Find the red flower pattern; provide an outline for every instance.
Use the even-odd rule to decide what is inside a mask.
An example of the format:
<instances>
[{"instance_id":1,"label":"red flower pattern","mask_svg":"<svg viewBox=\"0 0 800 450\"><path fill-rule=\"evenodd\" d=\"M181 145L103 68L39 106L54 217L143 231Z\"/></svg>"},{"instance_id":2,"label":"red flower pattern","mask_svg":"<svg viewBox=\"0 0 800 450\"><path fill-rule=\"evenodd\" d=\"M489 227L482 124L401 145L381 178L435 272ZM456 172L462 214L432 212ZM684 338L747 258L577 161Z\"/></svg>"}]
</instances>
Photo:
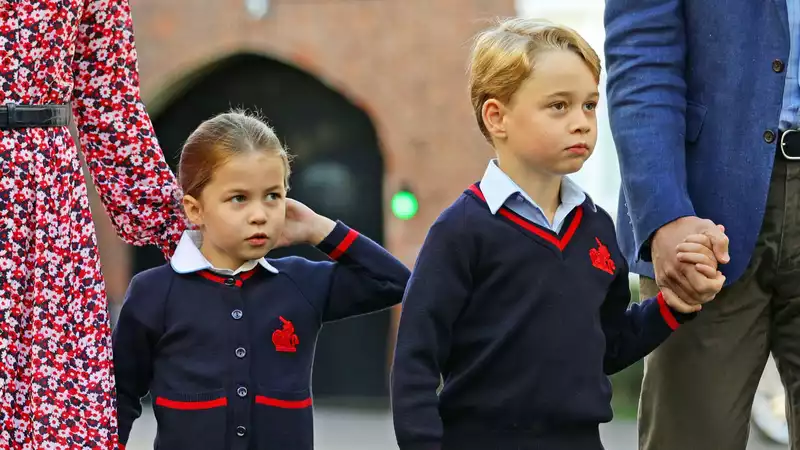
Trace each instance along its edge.
<instances>
[{"instance_id":1,"label":"red flower pattern","mask_svg":"<svg viewBox=\"0 0 800 450\"><path fill-rule=\"evenodd\" d=\"M95 234L78 152L67 127L0 130L0 449L111 449L117 446L114 384L107 300L99 263ZM139 94L137 60L128 0L0 0L0 104L73 104L84 157L104 205L119 236L134 245L156 244L169 256L185 225L179 202L180 192L161 152Z\"/></svg>"}]
</instances>

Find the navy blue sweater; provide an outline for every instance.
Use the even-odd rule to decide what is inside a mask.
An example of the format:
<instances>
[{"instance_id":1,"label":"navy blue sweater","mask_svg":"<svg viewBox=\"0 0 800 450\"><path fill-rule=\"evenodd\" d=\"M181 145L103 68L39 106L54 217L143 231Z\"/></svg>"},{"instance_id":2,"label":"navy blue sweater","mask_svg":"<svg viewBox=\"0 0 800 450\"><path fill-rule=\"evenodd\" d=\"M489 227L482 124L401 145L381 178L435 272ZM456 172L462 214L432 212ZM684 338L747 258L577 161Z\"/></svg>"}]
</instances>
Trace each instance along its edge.
<instances>
[{"instance_id":1,"label":"navy blue sweater","mask_svg":"<svg viewBox=\"0 0 800 450\"><path fill-rule=\"evenodd\" d=\"M268 261L279 271L276 275L258 266L254 271L227 278L206 271L180 275L166 265L143 272L133 278L113 336L120 442L126 445L133 422L141 413L140 398L150 392L158 425L155 448L166 450L245 450L312 450L313 436L310 379L317 334L324 322L377 311L400 303L409 275L408 269L377 244L340 223L318 247L336 261L314 262L295 256Z\"/></svg>"},{"instance_id":2,"label":"navy blue sweater","mask_svg":"<svg viewBox=\"0 0 800 450\"><path fill-rule=\"evenodd\" d=\"M400 449L504 450L509 449L586 450L601 449L598 424L612 419L610 382L607 377L645 356L669 336L679 323L692 316L672 312L660 296L631 306L627 265L616 244L614 224L606 212L587 201L568 216L560 235L538 226L504 207L492 216L476 184L464 193L432 226L421 250L404 299L392 376L392 398L395 430ZM440 374L444 382L439 396Z\"/></svg>"}]
</instances>

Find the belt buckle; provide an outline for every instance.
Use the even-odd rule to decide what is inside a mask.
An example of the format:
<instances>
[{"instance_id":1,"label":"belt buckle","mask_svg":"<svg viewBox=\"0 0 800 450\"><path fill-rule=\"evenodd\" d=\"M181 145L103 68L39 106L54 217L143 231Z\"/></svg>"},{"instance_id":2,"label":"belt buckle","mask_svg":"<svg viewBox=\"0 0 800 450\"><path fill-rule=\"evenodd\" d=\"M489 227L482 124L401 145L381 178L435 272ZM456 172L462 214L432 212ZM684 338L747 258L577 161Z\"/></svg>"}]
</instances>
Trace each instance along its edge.
<instances>
[{"instance_id":1,"label":"belt buckle","mask_svg":"<svg viewBox=\"0 0 800 450\"><path fill-rule=\"evenodd\" d=\"M781 138L780 144L781 152L784 157L789 160L800 160L800 155L796 156L789 155L787 152L787 145L788 147L787 137L794 133L798 133L799 134L795 137L797 140L796 144L800 150L800 129L788 129L782 133Z\"/></svg>"}]
</instances>

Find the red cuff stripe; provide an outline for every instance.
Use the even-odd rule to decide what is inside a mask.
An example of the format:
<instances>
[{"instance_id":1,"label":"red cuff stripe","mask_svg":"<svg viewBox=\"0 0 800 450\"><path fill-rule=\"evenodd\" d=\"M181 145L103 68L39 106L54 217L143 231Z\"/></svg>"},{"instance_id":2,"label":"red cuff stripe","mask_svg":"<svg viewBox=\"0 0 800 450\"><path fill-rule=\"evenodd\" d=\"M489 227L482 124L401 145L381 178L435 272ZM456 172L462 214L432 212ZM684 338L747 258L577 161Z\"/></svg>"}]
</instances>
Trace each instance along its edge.
<instances>
[{"instance_id":1,"label":"red cuff stripe","mask_svg":"<svg viewBox=\"0 0 800 450\"><path fill-rule=\"evenodd\" d=\"M334 250L330 252L329 257L334 260L336 260L342 256L349 248L355 240L358 237L359 233L351 229L342 241Z\"/></svg>"},{"instance_id":2,"label":"red cuff stripe","mask_svg":"<svg viewBox=\"0 0 800 450\"><path fill-rule=\"evenodd\" d=\"M680 325L673 314L671 310L664 299L663 295L660 291L657 296L657 300L659 305L660 312L666 323L673 331L677 329Z\"/></svg>"},{"instance_id":3,"label":"red cuff stripe","mask_svg":"<svg viewBox=\"0 0 800 450\"><path fill-rule=\"evenodd\" d=\"M263 396L257 395L254 401L258 404L270 406L287 409L301 409L309 407L312 405L312 399L308 398L303 400L295 401L290 401L277 399Z\"/></svg>"},{"instance_id":4,"label":"red cuff stripe","mask_svg":"<svg viewBox=\"0 0 800 450\"><path fill-rule=\"evenodd\" d=\"M208 401L177 401L171 400L161 397L157 397L155 405L167 408L181 410L198 410L209 409L219 407L227 406L227 398L220 398Z\"/></svg>"}]
</instances>

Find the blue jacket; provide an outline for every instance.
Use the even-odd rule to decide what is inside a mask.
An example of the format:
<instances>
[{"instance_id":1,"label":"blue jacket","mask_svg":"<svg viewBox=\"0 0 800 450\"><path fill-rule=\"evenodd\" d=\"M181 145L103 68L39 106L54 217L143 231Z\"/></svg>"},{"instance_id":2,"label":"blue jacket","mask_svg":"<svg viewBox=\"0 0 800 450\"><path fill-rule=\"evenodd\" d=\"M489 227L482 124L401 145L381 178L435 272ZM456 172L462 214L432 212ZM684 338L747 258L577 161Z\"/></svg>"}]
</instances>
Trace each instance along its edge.
<instances>
[{"instance_id":1,"label":"blue jacket","mask_svg":"<svg viewBox=\"0 0 800 450\"><path fill-rule=\"evenodd\" d=\"M607 0L605 17L609 107L611 128L619 156L622 180L618 221L618 239L633 272L653 277L648 248L644 245L658 228L680 217L694 215L723 224L730 239L731 262L722 267L729 284L741 276L749 262L762 223L777 145L767 131L777 134L786 70L775 71L773 61L787 61L789 54L789 33L786 0Z\"/></svg>"}]
</instances>

